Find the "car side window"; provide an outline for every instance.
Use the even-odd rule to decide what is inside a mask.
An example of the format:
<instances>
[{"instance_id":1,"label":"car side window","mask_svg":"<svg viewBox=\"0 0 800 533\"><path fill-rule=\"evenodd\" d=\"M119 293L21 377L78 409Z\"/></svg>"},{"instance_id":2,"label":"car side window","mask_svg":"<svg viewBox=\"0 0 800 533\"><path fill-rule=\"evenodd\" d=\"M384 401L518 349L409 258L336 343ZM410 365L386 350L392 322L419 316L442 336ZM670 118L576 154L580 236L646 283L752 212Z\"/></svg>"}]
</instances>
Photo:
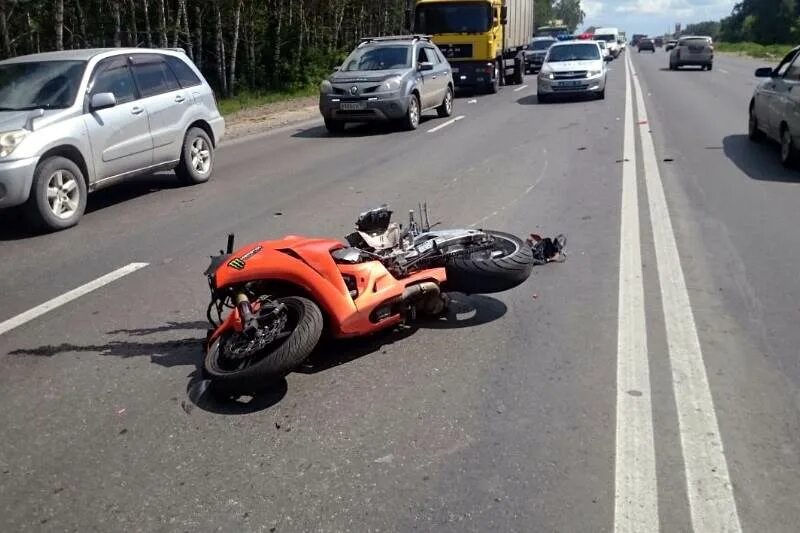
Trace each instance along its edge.
<instances>
[{"instance_id":1,"label":"car side window","mask_svg":"<svg viewBox=\"0 0 800 533\"><path fill-rule=\"evenodd\" d=\"M436 65L440 63L439 57L437 55L435 50L431 47L425 47L424 49L428 58L428 61L433 64Z\"/></svg>"},{"instance_id":2,"label":"car side window","mask_svg":"<svg viewBox=\"0 0 800 533\"><path fill-rule=\"evenodd\" d=\"M800 81L800 57L795 57L795 60L791 64L784 75L784 79L792 81Z\"/></svg>"},{"instance_id":3,"label":"car side window","mask_svg":"<svg viewBox=\"0 0 800 533\"><path fill-rule=\"evenodd\" d=\"M781 62L775 70L778 76L784 76L786 73L793 60L797 54L797 50L793 50L785 56Z\"/></svg>"},{"instance_id":4,"label":"car side window","mask_svg":"<svg viewBox=\"0 0 800 533\"><path fill-rule=\"evenodd\" d=\"M90 95L107 92L113 93L118 104L130 102L136 99L136 87L128 65L126 57L120 56L111 59L107 59L99 63L95 71L96 72L90 90Z\"/></svg>"},{"instance_id":5,"label":"car side window","mask_svg":"<svg viewBox=\"0 0 800 533\"><path fill-rule=\"evenodd\" d=\"M183 88L186 88L201 85L202 81L188 65L180 58L172 56L164 56L165 60Z\"/></svg>"},{"instance_id":6,"label":"car side window","mask_svg":"<svg viewBox=\"0 0 800 533\"><path fill-rule=\"evenodd\" d=\"M181 87L177 79L161 56L154 55L150 57L144 56L132 57L133 63L132 67L134 76L142 97L148 97L176 90Z\"/></svg>"},{"instance_id":7,"label":"car side window","mask_svg":"<svg viewBox=\"0 0 800 533\"><path fill-rule=\"evenodd\" d=\"M440 63L444 63L447 62L447 61L444 56L440 49L437 47L435 50L436 55L438 58Z\"/></svg>"}]
</instances>

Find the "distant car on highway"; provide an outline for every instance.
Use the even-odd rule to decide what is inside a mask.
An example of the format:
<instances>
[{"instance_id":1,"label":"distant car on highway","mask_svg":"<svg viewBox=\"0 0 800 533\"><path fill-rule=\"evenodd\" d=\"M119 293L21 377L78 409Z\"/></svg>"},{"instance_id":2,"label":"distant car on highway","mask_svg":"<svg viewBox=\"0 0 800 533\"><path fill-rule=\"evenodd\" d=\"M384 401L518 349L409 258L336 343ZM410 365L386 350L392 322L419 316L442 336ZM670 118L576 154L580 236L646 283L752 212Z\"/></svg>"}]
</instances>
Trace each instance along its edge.
<instances>
[{"instance_id":1,"label":"distant car on highway","mask_svg":"<svg viewBox=\"0 0 800 533\"><path fill-rule=\"evenodd\" d=\"M559 41L552 37L534 37L527 49L524 53L525 57L525 64L526 72L537 73L540 69L548 50L552 44L553 44Z\"/></svg>"},{"instance_id":2,"label":"distant car on highway","mask_svg":"<svg viewBox=\"0 0 800 533\"><path fill-rule=\"evenodd\" d=\"M65 229L78 223L86 208L88 193L133 177L157 170L174 169L181 183L195 184L207 181L213 170L214 150L224 133L224 120L218 111L213 92L198 70L182 50L117 48L74 50L22 56L0 62L0 208L24 205L24 212L32 225L47 232Z\"/></svg>"},{"instance_id":3,"label":"distant car on highway","mask_svg":"<svg viewBox=\"0 0 800 533\"><path fill-rule=\"evenodd\" d=\"M787 54L775 68L768 67L756 69L755 76L766 79L756 87L749 105L748 135L751 140L758 141L766 137L777 140L781 145L780 155L782 163L788 167L797 163L800 143L800 118L795 111L800 105L800 47L796 47Z\"/></svg>"},{"instance_id":4,"label":"distant car on highway","mask_svg":"<svg viewBox=\"0 0 800 533\"><path fill-rule=\"evenodd\" d=\"M665 45L665 51L670 51L675 48L677 44L677 40L668 40Z\"/></svg>"},{"instance_id":5,"label":"distant car on highway","mask_svg":"<svg viewBox=\"0 0 800 533\"><path fill-rule=\"evenodd\" d=\"M603 58L606 58L613 59L611 52L607 46L607 43L604 41L596 41L601 51Z\"/></svg>"},{"instance_id":6,"label":"distant car on highway","mask_svg":"<svg viewBox=\"0 0 800 533\"><path fill-rule=\"evenodd\" d=\"M662 37L656 37L654 40L654 45L657 47L663 47L664 43L664 41Z\"/></svg>"},{"instance_id":7,"label":"distant car on highway","mask_svg":"<svg viewBox=\"0 0 800 533\"><path fill-rule=\"evenodd\" d=\"M610 56L603 57L598 41L572 41L557 43L551 46L537 80L537 97L539 102L547 102L556 96L593 95L600 99L604 99L607 77L607 69L606 62L610 60Z\"/></svg>"},{"instance_id":8,"label":"distant car on highway","mask_svg":"<svg viewBox=\"0 0 800 533\"><path fill-rule=\"evenodd\" d=\"M703 69L712 70L713 67L714 49L710 42L710 38L701 36L687 36L679 39L676 45L671 51L669 65L670 70L676 70L684 66L699 66Z\"/></svg>"},{"instance_id":9,"label":"distant car on highway","mask_svg":"<svg viewBox=\"0 0 800 533\"><path fill-rule=\"evenodd\" d=\"M435 109L441 118L452 115L454 102L454 83L451 66L439 49L427 36L414 35L364 38L338 70L321 84L319 106L327 129L332 133L341 133L348 122L397 121L406 129L413 130L419 126L421 115L426 110Z\"/></svg>"},{"instance_id":10,"label":"distant car on highway","mask_svg":"<svg viewBox=\"0 0 800 533\"><path fill-rule=\"evenodd\" d=\"M653 40L647 37L639 39L637 45L637 49L640 54L643 50L648 50L655 53L655 46Z\"/></svg>"}]
</instances>

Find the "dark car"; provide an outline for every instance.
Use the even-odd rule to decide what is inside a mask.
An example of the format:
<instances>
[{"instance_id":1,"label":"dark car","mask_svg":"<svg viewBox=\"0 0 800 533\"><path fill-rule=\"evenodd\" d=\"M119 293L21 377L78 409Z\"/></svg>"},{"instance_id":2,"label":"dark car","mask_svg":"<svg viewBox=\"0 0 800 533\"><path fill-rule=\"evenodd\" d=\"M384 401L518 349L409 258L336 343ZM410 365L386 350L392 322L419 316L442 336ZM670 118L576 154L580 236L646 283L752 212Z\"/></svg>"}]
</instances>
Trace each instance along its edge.
<instances>
[{"instance_id":1,"label":"dark car","mask_svg":"<svg viewBox=\"0 0 800 533\"><path fill-rule=\"evenodd\" d=\"M652 39L648 38L641 38L638 43L638 51L640 54L643 50L647 50L655 53L655 45Z\"/></svg>"},{"instance_id":2,"label":"dark car","mask_svg":"<svg viewBox=\"0 0 800 533\"><path fill-rule=\"evenodd\" d=\"M670 53L670 61L669 66L670 70L676 70L684 66L699 66L703 69L712 70L713 66L714 49L710 42L710 38L703 36L690 36L679 39L675 47Z\"/></svg>"},{"instance_id":3,"label":"dark car","mask_svg":"<svg viewBox=\"0 0 800 533\"><path fill-rule=\"evenodd\" d=\"M664 43L663 38L659 37L657 37L656 39L655 37L654 43L656 47L663 47Z\"/></svg>"},{"instance_id":4,"label":"dark car","mask_svg":"<svg viewBox=\"0 0 800 533\"><path fill-rule=\"evenodd\" d=\"M559 41L552 37L535 37L531 42L524 54L525 58L525 67L527 72L538 73L543 63L548 50L555 43Z\"/></svg>"}]
</instances>

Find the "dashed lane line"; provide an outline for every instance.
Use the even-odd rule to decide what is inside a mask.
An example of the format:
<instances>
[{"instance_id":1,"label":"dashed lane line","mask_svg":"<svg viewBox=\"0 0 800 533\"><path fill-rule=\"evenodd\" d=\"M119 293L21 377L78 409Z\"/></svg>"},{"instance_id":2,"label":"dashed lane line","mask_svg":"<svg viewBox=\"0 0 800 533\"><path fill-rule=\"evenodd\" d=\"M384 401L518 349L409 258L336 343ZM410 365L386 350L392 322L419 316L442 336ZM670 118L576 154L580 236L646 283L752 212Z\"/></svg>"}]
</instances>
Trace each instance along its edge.
<instances>
[{"instance_id":1,"label":"dashed lane line","mask_svg":"<svg viewBox=\"0 0 800 533\"><path fill-rule=\"evenodd\" d=\"M148 263L131 263L114 271L54 298L42 304L0 323L0 335L4 334L39 317L119 279L145 267L148 266Z\"/></svg>"},{"instance_id":2,"label":"dashed lane line","mask_svg":"<svg viewBox=\"0 0 800 533\"><path fill-rule=\"evenodd\" d=\"M466 116L462 115L456 117L441 124L433 128L428 130L427 133L434 133L465 118Z\"/></svg>"}]
</instances>

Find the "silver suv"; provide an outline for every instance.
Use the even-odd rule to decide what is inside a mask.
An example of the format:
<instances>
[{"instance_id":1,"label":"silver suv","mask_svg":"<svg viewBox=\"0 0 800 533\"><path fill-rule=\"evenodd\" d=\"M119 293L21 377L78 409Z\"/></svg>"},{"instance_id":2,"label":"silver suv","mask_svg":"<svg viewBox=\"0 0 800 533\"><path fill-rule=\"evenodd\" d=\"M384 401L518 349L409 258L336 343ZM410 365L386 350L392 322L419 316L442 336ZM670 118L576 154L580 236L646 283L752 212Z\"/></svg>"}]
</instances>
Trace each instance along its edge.
<instances>
[{"instance_id":1,"label":"silver suv","mask_svg":"<svg viewBox=\"0 0 800 533\"><path fill-rule=\"evenodd\" d=\"M19 57L0 62L0 208L23 205L30 222L40 229L51 231L63 229L77 224L86 207L88 193L137 175L157 170L174 169L181 182L191 184L206 182L212 173L214 149L224 134L224 120L218 111L212 90L197 69L182 51L159 49L95 49L46 53Z\"/></svg>"},{"instance_id":2,"label":"silver suv","mask_svg":"<svg viewBox=\"0 0 800 533\"><path fill-rule=\"evenodd\" d=\"M436 45L425 35L364 38L337 71L320 85L320 110L324 118L327 129L333 133L343 132L347 122L388 121L399 121L407 129L413 130L419 127L421 112L431 109L436 109L440 117L448 117L453 113L454 85L451 66Z\"/></svg>"}]
</instances>

